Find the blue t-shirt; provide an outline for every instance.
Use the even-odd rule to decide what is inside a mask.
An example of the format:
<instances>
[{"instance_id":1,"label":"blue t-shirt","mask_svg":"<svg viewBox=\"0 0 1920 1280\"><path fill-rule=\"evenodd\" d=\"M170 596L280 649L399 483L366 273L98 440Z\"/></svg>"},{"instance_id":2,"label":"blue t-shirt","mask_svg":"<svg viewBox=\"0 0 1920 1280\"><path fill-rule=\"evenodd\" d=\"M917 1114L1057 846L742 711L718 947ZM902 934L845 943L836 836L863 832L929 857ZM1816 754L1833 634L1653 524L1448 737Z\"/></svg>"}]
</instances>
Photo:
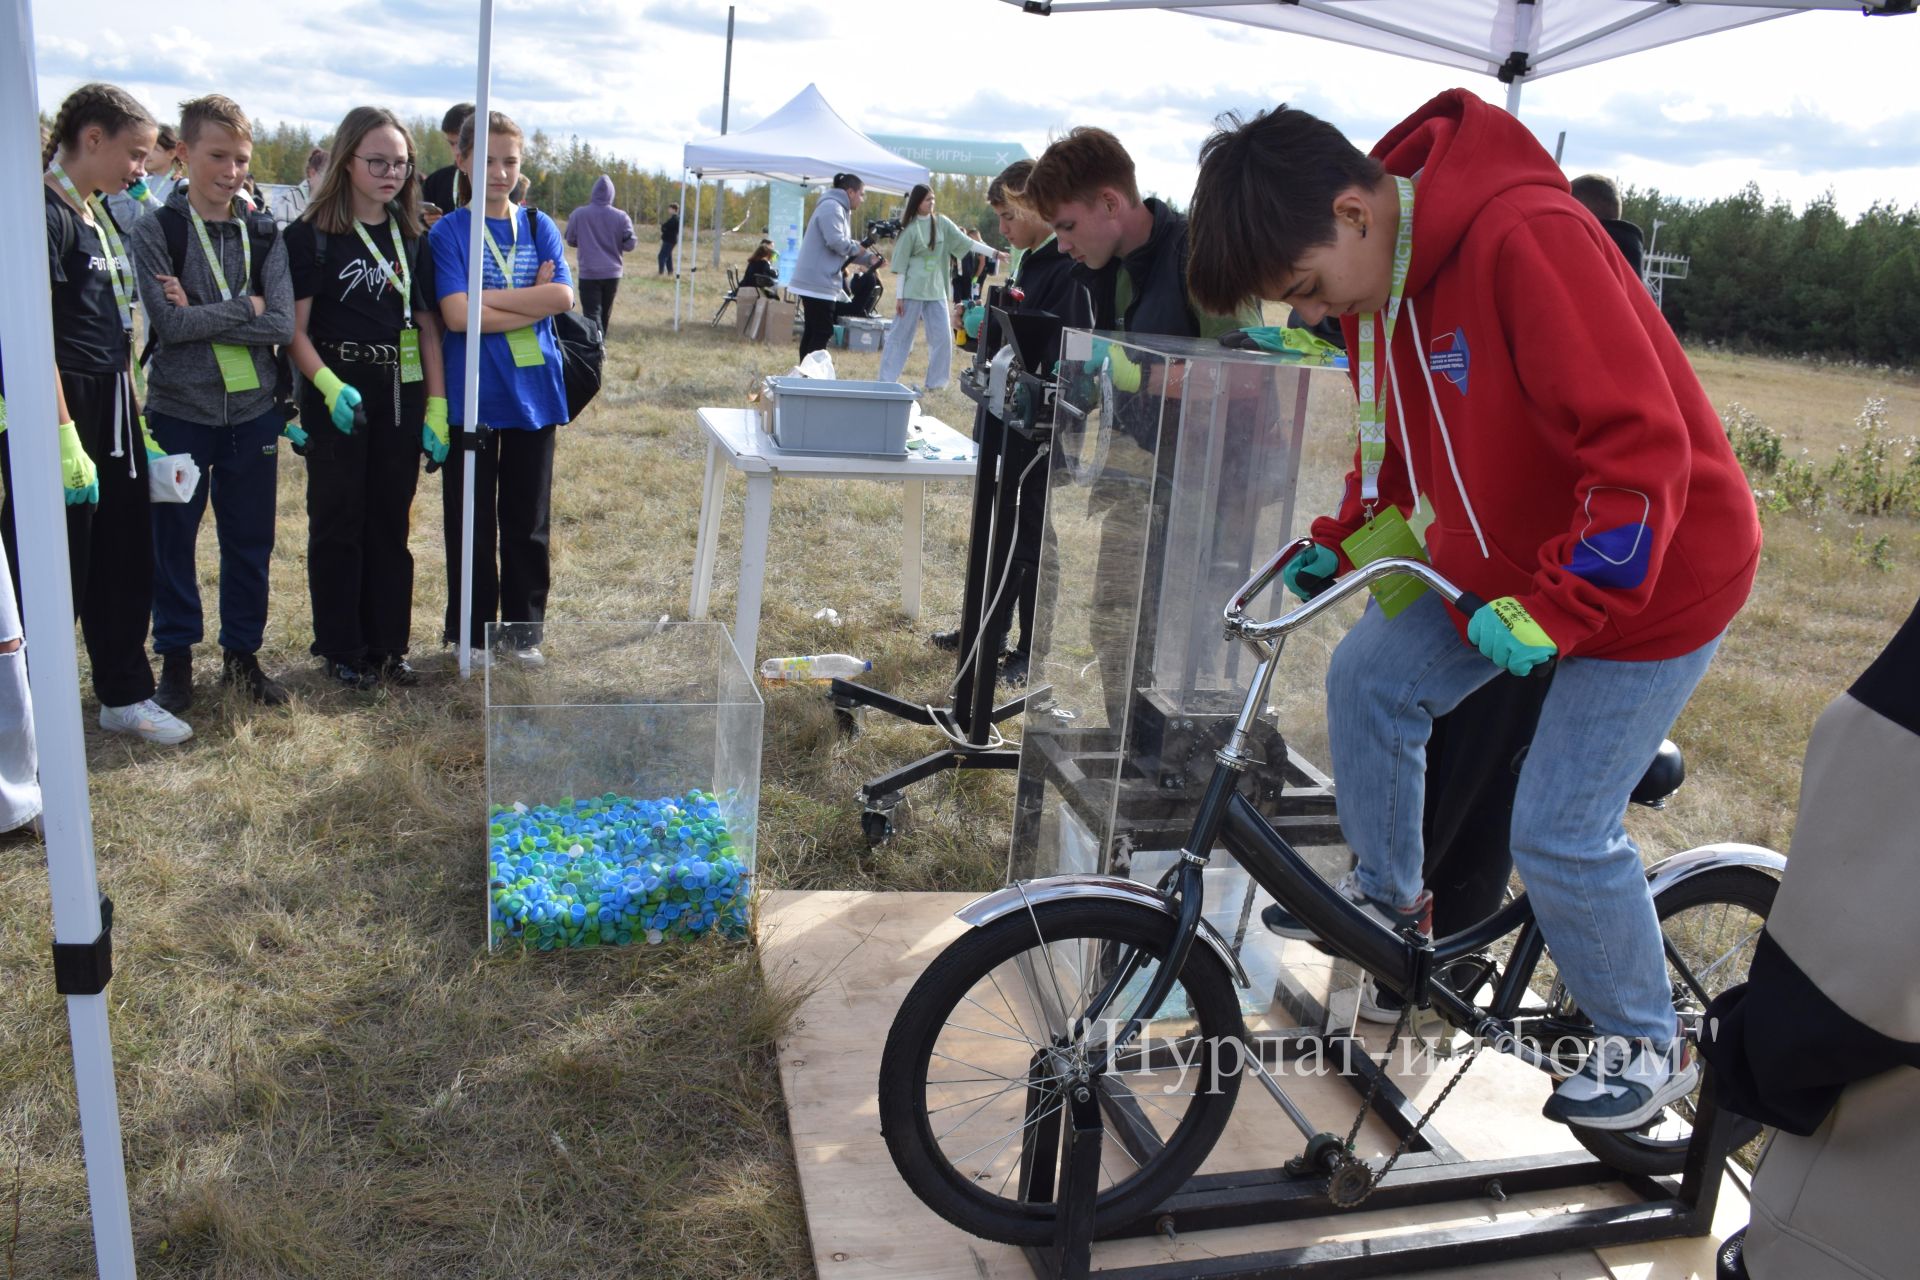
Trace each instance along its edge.
<instances>
[{"instance_id":1,"label":"blue t-shirt","mask_svg":"<svg viewBox=\"0 0 1920 1280\"><path fill-rule=\"evenodd\" d=\"M562 366L551 317L534 325L546 363L539 366L516 366L506 333L483 333L480 378L480 424L498 429L533 429L564 423L568 418ZM543 260L556 263L554 282L573 285L560 235L552 220L515 207L511 220L487 218L487 226L513 270L513 280L505 281L492 252L482 243L483 289L532 286ZM428 235L438 299L468 291L469 207L461 207L443 216ZM467 334L446 332L443 350L450 425L463 425Z\"/></svg>"}]
</instances>

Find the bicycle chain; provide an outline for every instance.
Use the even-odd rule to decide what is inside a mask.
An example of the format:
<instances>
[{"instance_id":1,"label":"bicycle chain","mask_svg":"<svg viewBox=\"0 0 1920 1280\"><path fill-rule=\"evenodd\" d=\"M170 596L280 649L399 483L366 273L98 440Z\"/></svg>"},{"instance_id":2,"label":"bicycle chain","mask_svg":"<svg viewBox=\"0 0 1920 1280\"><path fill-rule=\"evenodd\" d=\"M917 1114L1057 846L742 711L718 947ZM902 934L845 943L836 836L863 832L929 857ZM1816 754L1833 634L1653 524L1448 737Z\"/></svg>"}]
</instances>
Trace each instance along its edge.
<instances>
[{"instance_id":1,"label":"bicycle chain","mask_svg":"<svg viewBox=\"0 0 1920 1280\"><path fill-rule=\"evenodd\" d=\"M1401 1138L1378 1171L1371 1170L1364 1160L1351 1154L1359 1131L1371 1110L1386 1069L1384 1062L1376 1074L1345 1142L1347 1154L1343 1162L1367 1171L1367 1182L1354 1194L1341 1189L1341 1198L1336 1199L1332 1193L1344 1170L1337 1168L1329 1179L1329 1198L1341 1209L1354 1209L1364 1203L1407 1150L1414 1137L1424 1128L1461 1080L1480 1052L1484 1043L1477 1038L1453 1076L1435 1099ZM1388 1044L1386 1060L1389 1064L1399 1039L1410 1018L1413 1006L1408 1003L1403 1010Z\"/></svg>"}]
</instances>

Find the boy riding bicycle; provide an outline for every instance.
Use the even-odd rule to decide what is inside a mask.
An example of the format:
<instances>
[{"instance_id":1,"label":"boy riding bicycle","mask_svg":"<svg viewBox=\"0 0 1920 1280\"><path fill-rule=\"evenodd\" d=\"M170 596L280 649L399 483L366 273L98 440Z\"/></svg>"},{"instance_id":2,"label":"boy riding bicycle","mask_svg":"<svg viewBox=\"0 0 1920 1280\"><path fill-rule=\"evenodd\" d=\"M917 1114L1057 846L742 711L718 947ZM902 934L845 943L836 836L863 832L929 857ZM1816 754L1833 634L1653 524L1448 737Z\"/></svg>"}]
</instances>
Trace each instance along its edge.
<instances>
[{"instance_id":1,"label":"boy riding bicycle","mask_svg":"<svg viewBox=\"0 0 1920 1280\"><path fill-rule=\"evenodd\" d=\"M1512 819L1513 855L1564 981L1604 1038L1581 1072L1562 1084L1544 1108L1549 1119L1601 1129L1636 1129L1694 1086L1699 1071L1677 1029L1655 913L1637 849L1621 823L1630 792L1706 669L1757 568L1761 532L1749 487L1677 340L1594 218L1573 199L1559 170L1521 123L1463 90L1437 96L1363 156L1332 125L1285 107L1222 127L1204 146L1192 207L1189 285L1199 306L1226 312L1250 296L1291 303L1308 323L1339 316L1361 405L1360 441L1338 513L1313 523L1314 548L1289 562L1284 581L1304 599L1315 581L1383 556L1424 553L1440 572L1490 602L1462 621L1432 594L1384 587L1336 651L1327 678L1330 747L1343 832L1358 861L1340 889L1388 928L1422 928L1431 903L1420 882L1426 749L1433 722L1504 670L1520 675L1559 659L1519 781ZM1267 923L1285 936L1309 936L1303 925L1275 906Z\"/></svg>"}]
</instances>

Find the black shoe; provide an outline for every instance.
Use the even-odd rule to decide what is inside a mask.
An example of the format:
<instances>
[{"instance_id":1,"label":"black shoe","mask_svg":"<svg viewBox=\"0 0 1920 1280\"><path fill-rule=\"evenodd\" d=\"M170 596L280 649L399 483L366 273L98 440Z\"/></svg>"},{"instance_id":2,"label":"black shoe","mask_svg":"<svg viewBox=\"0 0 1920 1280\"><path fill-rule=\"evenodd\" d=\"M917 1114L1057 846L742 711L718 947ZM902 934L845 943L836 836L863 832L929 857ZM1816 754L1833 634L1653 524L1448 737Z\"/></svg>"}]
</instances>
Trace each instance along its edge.
<instances>
[{"instance_id":1,"label":"black shoe","mask_svg":"<svg viewBox=\"0 0 1920 1280\"><path fill-rule=\"evenodd\" d=\"M1023 686L1027 683L1030 663L1030 655L1020 652L1010 651L1002 654L999 678L1002 683L1017 686Z\"/></svg>"},{"instance_id":2,"label":"black shoe","mask_svg":"<svg viewBox=\"0 0 1920 1280\"><path fill-rule=\"evenodd\" d=\"M958 652L962 639L962 631L958 629L933 633L929 637L930 642L935 648L948 652Z\"/></svg>"},{"instance_id":3,"label":"black shoe","mask_svg":"<svg viewBox=\"0 0 1920 1280\"><path fill-rule=\"evenodd\" d=\"M193 699L192 657L190 649L162 654L162 672L152 701L168 712L178 715L190 709Z\"/></svg>"},{"instance_id":4,"label":"black shoe","mask_svg":"<svg viewBox=\"0 0 1920 1280\"><path fill-rule=\"evenodd\" d=\"M379 679L396 687L413 688L421 683L420 673L412 668L404 656L393 655L388 657L378 667L377 674Z\"/></svg>"},{"instance_id":5,"label":"black shoe","mask_svg":"<svg viewBox=\"0 0 1920 1280\"><path fill-rule=\"evenodd\" d=\"M241 688L255 701L267 706L283 706L291 700L286 688L262 671L255 654L226 650L224 657L222 679L223 684Z\"/></svg>"},{"instance_id":6,"label":"black shoe","mask_svg":"<svg viewBox=\"0 0 1920 1280\"><path fill-rule=\"evenodd\" d=\"M378 686L380 677L375 665L360 659L328 659L324 661L328 676L344 688L357 692L371 691Z\"/></svg>"}]
</instances>

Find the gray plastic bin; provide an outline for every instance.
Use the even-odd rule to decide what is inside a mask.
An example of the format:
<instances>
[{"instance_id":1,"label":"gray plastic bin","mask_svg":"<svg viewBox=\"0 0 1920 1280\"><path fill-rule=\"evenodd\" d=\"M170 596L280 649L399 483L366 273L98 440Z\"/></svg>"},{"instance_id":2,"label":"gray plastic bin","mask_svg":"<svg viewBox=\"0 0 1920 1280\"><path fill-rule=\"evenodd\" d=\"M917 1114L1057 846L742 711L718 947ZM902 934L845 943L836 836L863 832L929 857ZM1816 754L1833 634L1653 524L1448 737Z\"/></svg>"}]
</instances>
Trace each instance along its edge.
<instances>
[{"instance_id":1,"label":"gray plastic bin","mask_svg":"<svg viewBox=\"0 0 1920 1280\"><path fill-rule=\"evenodd\" d=\"M790 453L904 457L914 393L900 383L818 379L785 376L766 379L772 402L772 437L777 448Z\"/></svg>"}]
</instances>

